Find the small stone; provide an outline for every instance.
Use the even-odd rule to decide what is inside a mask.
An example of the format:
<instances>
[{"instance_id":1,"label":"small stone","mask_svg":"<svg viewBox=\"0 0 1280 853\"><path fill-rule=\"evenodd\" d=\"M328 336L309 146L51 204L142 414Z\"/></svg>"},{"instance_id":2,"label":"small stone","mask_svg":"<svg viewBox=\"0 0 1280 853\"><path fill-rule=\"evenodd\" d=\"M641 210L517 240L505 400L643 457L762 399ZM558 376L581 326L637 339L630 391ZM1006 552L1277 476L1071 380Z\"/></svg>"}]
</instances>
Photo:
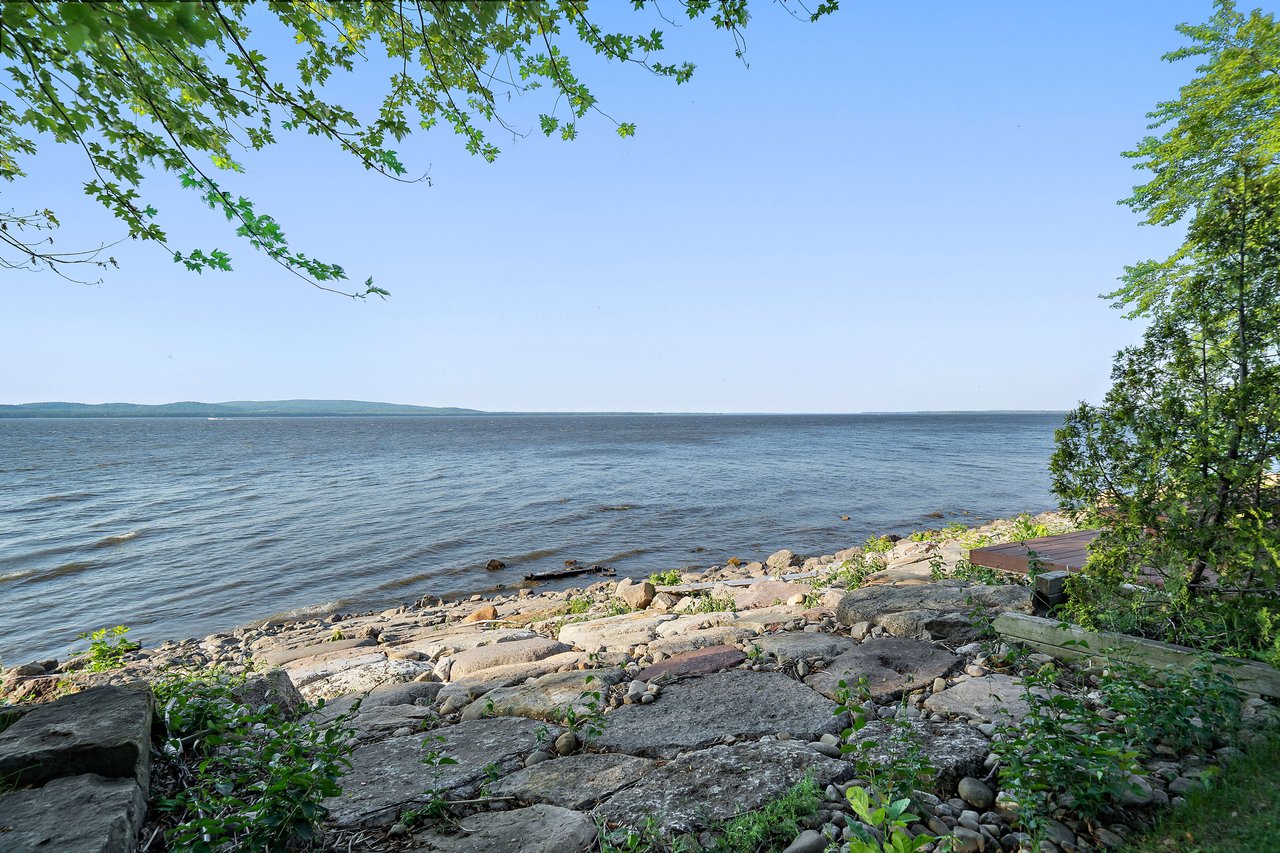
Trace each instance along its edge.
<instances>
[{"instance_id":1,"label":"small stone","mask_svg":"<svg viewBox=\"0 0 1280 853\"><path fill-rule=\"evenodd\" d=\"M1125 843L1123 838L1116 833L1104 827L1096 827L1093 834L1096 841L1105 848L1112 849L1122 847Z\"/></svg>"},{"instance_id":2,"label":"small stone","mask_svg":"<svg viewBox=\"0 0 1280 853\"><path fill-rule=\"evenodd\" d=\"M539 750L532 753L524 760L524 767L531 767L537 764L550 760L552 756L547 752L543 750Z\"/></svg>"},{"instance_id":3,"label":"small stone","mask_svg":"<svg viewBox=\"0 0 1280 853\"><path fill-rule=\"evenodd\" d=\"M472 623L496 620L498 616L496 609L492 604L485 604L480 607L462 619L462 623Z\"/></svg>"},{"instance_id":4,"label":"small stone","mask_svg":"<svg viewBox=\"0 0 1280 853\"><path fill-rule=\"evenodd\" d=\"M653 703L656 699L656 694L647 692L640 696L639 701L641 705L648 705Z\"/></svg>"},{"instance_id":5,"label":"small stone","mask_svg":"<svg viewBox=\"0 0 1280 853\"><path fill-rule=\"evenodd\" d=\"M947 680L942 677L937 677L933 680L932 687L932 691L935 693L939 693L947 689Z\"/></svg>"},{"instance_id":6,"label":"small stone","mask_svg":"<svg viewBox=\"0 0 1280 853\"><path fill-rule=\"evenodd\" d=\"M960 798L980 811L984 811L990 808L995 802L995 794L987 784L980 780L972 777L965 777L960 780L957 786L957 791Z\"/></svg>"},{"instance_id":7,"label":"small stone","mask_svg":"<svg viewBox=\"0 0 1280 853\"><path fill-rule=\"evenodd\" d=\"M821 833L817 833L813 830L805 830L781 853L821 853L827 849L827 838Z\"/></svg>"},{"instance_id":8,"label":"small stone","mask_svg":"<svg viewBox=\"0 0 1280 853\"><path fill-rule=\"evenodd\" d=\"M577 735L571 731L567 731L556 738L554 745L556 753L562 756L566 756L576 752L579 747L579 741Z\"/></svg>"},{"instance_id":9,"label":"small stone","mask_svg":"<svg viewBox=\"0 0 1280 853\"><path fill-rule=\"evenodd\" d=\"M388 831L388 836L392 838L406 838L410 833L409 827L402 822L398 822L393 824Z\"/></svg>"},{"instance_id":10,"label":"small stone","mask_svg":"<svg viewBox=\"0 0 1280 853\"><path fill-rule=\"evenodd\" d=\"M860 621L851 626L850 635L854 640L861 641L865 639L870 632L872 627L870 623L866 621Z\"/></svg>"},{"instance_id":11,"label":"small stone","mask_svg":"<svg viewBox=\"0 0 1280 853\"><path fill-rule=\"evenodd\" d=\"M831 758L838 759L844 757L838 746L819 741L809 744L816 751Z\"/></svg>"},{"instance_id":12,"label":"small stone","mask_svg":"<svg viewBox=\"0 0 1280 853\"><path fill-rule=\"evenodd\" d=\"M965 827L958 826L952 832L952 850L956 853L976 853L985 849L985 840L981 833Z\"/></svg>"}]
</instances>

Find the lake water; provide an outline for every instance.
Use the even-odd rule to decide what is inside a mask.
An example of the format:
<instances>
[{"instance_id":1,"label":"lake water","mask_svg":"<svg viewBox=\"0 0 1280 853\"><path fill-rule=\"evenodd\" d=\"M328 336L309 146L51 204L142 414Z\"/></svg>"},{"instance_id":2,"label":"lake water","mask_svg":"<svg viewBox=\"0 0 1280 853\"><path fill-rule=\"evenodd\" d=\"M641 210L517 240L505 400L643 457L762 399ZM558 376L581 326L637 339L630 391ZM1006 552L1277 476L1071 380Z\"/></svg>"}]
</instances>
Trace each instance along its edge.
<instances>
[{"instance_id":1,"label":"lake water","mask_svg":"<svg viewBox=\"0 0 1280 853\"><path fill-rule=\"evenodd\" d=\"M223 630L293 608L332 602L345 609L384 607L417 598L516 586L526 572L560 568L566 559L610 564L621 575L763 557L784 546L802 555L822 554L860 543L870 534L942 526L930 513L976 521L1053 507L1046 468L1060 414L926 414L826 416L505 416L358 418L0 420L0 655L7 665L65 652L81 631L124 623L146 644ZM508 563L504 571L484 569L493 557Z\"/></svg>"}]
</instances>

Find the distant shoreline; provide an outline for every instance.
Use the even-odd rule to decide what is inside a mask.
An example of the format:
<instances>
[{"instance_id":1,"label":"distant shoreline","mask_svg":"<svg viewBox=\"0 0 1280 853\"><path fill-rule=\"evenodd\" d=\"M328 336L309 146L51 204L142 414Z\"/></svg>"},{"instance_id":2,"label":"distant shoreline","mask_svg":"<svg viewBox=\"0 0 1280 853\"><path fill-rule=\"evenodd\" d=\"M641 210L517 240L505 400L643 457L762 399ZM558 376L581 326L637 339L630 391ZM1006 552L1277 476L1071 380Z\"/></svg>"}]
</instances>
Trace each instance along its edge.
<instances>
[{"instance_id":1,"label":"distant shoreline","mask_svg":"<svg viewBox=\"0 0 1280 853\"><path fill-rule=\"evenodd\" d=\"M455 407L435 407L353 401L304 400L213 403L185 402L162 404L37 402L20 404L0 404L0 419L43 419L182 418L189 419L359 417L509 417L532 416L557 417L681 416L700 417L800 417L1018 415L1065 415L1067 410L876 411L843 413L823 412L774 413L770 412L541 411L487 411Z\"/></svg>"}]
</instances>

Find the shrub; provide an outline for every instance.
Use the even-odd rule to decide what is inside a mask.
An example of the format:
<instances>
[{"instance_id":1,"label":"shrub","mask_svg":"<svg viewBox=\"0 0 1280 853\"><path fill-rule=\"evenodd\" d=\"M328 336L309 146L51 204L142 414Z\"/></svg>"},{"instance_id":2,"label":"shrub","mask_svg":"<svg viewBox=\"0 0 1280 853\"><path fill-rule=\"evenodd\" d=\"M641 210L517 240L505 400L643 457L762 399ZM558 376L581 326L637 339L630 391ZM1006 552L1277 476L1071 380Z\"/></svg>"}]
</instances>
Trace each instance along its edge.
<instances>
[{"instance_id":1,"label":"shrub","mask_svg":"<svg viewBox=\"0 0 1280 853\"><path fill-rule=\"evenodd\" d=\"M112 628L103 628L96 631L79 634L77 639L89 639L88 659L87 670L94 672L108 671L122 667L128 654L141 648L141 644L127 640L124 636L131 630L121 624Z\"/></svg>"},{"instance_id":2,"label":"shrub","mask_svg":"<svg viewBox=\"0 0 1280 853\"><path fill-rule=\"evenodd\" d=\"M321 800L341 793L337 781L348 768L351 732L346 725L355 708L327 724L283 719L275 706L251 707L235 699L234 687L244 679L216 671L198 673L171 673L154 684L164 728L162 754L175 781L171 793L158 798L158 808L174 821L164 834L169 849L200 853L217 850L274 851L304 848L313 845L317 825L327 813Z\"/></svg>"}]
</instances>

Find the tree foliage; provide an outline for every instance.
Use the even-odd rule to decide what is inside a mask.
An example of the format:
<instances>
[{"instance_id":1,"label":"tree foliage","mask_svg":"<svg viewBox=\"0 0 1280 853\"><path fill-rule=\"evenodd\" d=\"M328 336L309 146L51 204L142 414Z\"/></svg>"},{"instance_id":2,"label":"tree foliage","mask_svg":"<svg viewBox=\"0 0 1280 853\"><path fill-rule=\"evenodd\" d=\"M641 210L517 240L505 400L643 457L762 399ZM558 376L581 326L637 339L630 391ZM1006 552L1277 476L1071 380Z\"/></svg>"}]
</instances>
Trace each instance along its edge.
<instances>
[{"instance_id":1,"label":"tree foliage","mask_svg":"<svg viewBox=\"0 0 1280 853\"><path fill-rule=\"evenodd\" d=\"M396 149L412 133L444 125L459 135L468 151L491 161L500 153L490 134L495 128L520 135L498 109L515 96L542 91L539 132L571 141L579 135L579 122L593 112L611 121L619 137L634 135L635 124L609 119L575 71L572 57L586 51L683 83L692 77L693 63L665 60L663 29L621 33L601 27L585 0L380 0L376 2L127 2L6 2L0 5L0 175L10 182L25 177L24 164L49 142L71 145L82 151L88 173L84 191L124 224L129 238L157 242L190 271L229 270L232 260L222 249L171 247L159 211L143 199L142 179L155 171L172 177L230 222L239 237L290 271L326 289L347 278L344 268L292 249L279 223L231 188L223 175L243 173L243 153L268 147L290 132L319 136L358 160L364 168L395 180L414 181ZM53 211L0 213L0 262L10 268L47 268L66 274L73 264L114 264L101 251L59 252L41 232L59 224ZM371 64L390 68L375 116L362 116L327 96L324 88L342 73L376 74ZM681 18L704 20L732 37L740 56L749 0L675 0ZM835 0L807 9L801 0L781 0L792 16L815 20L837 9ZM631 7L654 22L676 25L653 0L632 0ZM281 55L282 31L298 46L296 57ZM386 294L369 280L355 295Z\"/></svg>"},{"instance_id":2,"label":"tree foliage","mask_svg":"<svg viewBox=\"0 0 1280 853\"><path fill-rule=\"evenodd\" d=\"M1161 572L1173 601L1190 602L1211 586L1263 595L1280 581L1280 486L1275 479L1280 452L1280 171L1280 31L1271 15L1238 13L1230 0L1222 0L1209 24L1179 28L1193 43L1166 56L1168 60L1200 59L1197 74L1174 101L1163 103L1150 115L1161 135L1146 137L1130 155L1152 176L1126 202L1152 224L1186 223L1185 241L1169 259L1143 261L1125 270L1115 303L1149 322L1141 343L1117 354L1112 373L1113 385L1100 406L1080 405L1059 432L1052 467L1055 489L1066 509L1083 512L1105 528L1091 556L1091 566L1131 578L1142 572Z\"/></svg>"}]
</instances>

